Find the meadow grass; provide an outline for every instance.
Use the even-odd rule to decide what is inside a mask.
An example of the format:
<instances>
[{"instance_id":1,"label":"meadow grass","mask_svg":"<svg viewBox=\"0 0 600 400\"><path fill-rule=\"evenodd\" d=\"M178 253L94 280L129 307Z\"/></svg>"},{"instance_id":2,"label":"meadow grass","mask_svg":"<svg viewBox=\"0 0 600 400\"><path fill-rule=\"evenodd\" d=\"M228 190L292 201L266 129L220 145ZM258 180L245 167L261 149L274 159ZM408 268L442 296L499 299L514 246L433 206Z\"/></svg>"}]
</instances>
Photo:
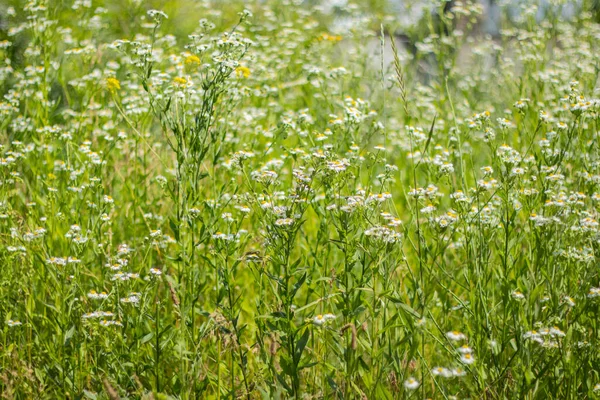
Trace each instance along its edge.
<instances>
[{"instance_id":1,"label":"meadow grass","mask_svg":"<svg viewBox=\"0 0 600 400\"><path fill-rule=\"evenodd\" d=\"M381 2L326 2L325 7L302 1L186 1L13 0L0 5L0 216L0 391L6 399L259 399L477 399L586 399L600 395L599 269L600 133L600 28L584 1L570 19L563 18L564 1L551 1L542 12L530 2L500 6L499 34L491 36L482 27L483 6L469 2L434 2L417 20L402 22Z\"/></svg>"}]
</instances>

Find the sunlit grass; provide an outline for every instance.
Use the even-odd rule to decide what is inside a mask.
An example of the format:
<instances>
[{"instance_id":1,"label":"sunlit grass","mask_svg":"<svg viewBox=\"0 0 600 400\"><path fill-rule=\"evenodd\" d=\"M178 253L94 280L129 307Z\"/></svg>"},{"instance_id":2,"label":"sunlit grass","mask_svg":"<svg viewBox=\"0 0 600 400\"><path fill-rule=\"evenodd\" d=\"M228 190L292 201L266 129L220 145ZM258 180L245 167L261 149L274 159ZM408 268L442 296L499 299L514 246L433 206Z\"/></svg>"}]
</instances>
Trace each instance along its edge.
<instances>
[{"instance_id":1,"label":"sunlit grass","mask_svg":"<svg viewBox=\"0 0 600 400\"><path fill-rule=\"evenodd\" d=\"M500 32L495 36L485 34L481 5L456 2L449 11L437 4L406 26L381 2L316 6L313 2L271 1L235 2L76 2L39 1L2 6L0 88L0 266L0 392L7 398L305 398L478 398L501 399L593 398L600 391L598 238L598 211L600 175L598 75L600 26L582 9L568 20L555 3L542 12L533 6L501 6Z\"/></svg>"}]
</instances>

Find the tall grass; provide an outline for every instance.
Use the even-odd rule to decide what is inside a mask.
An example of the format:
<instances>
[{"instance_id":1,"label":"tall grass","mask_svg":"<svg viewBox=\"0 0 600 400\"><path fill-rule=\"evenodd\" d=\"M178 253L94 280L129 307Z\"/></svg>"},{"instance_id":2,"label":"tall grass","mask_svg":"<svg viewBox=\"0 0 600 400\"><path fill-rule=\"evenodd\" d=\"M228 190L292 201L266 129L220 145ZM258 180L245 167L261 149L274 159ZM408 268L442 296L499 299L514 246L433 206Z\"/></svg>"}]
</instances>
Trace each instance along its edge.
<instances>
[{"instance_id":1,"label":"tall grass","mask_svg":"<svg viewBox=\"0 0 600 400\"><path fill-rule=\"evenodd\" d=\"M600 393L598 232L600 103L598 91L600 25L585 11L565 21L560 2L553 2L541 14L533 5L503 6L499 36L487 36L482 29L482 7L472 2L436 3L408 27L378 8L361 3L322 7L290 1L210 2L35 1L1 5L0 66L0 243L0 391L5 398L182 398L362 398L471 398L502 399L593 398Z\"/></svg>"}]
</instances>

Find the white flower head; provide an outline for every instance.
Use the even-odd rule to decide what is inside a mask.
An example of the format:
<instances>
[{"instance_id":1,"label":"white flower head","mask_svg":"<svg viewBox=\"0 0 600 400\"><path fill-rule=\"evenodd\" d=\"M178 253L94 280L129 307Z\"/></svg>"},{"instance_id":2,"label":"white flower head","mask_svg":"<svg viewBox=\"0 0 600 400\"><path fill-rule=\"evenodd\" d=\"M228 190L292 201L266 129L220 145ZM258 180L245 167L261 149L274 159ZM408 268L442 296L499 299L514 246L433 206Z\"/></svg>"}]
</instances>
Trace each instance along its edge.
<instances>
[{"instance_id":1,"label":"white flower head","mask_svg":"<svg viewBox=\"0 0 600 400\"><path fill-rule=\"evenodd\" d=\"M460 359L461 362L467 365L473 364L475 361L475 360L474 356L470 353L465 353L467 354L463 354Z\"/></svg>"},{"instance_id":2,"label":"white flower head","mask_svg":"<svg viewBox=\"0 0 600 400\"><path fill-rule=\"evenodd\" d=\"M329 322L330 321L336 318L336 316L332 314L319 314L313 318L313 324L317 326L322 326Z\"/></svg>"},{"instance_id":3,"label":"white flower head","mask_svg":"<svg viewBox=\"0 0 600 400\"><path fill-rule=\"evenodd\" d=\"M451 340L454 341L459 341L464 340L466 339L466 335L461 332L457 331L450 331L446 333L446 337Z\"/></svg>"},{"instance_id":4,"label":"white flower head","mask_svg":"<svg viewBox=\"0 0 600 400\"><path fill-rule=\"evenodd\" d=\"M408 390L414 390L418 388L420 384L419 381L412 377L411 377L404 381L404 387Z\"/></svg>"}]
</instances>

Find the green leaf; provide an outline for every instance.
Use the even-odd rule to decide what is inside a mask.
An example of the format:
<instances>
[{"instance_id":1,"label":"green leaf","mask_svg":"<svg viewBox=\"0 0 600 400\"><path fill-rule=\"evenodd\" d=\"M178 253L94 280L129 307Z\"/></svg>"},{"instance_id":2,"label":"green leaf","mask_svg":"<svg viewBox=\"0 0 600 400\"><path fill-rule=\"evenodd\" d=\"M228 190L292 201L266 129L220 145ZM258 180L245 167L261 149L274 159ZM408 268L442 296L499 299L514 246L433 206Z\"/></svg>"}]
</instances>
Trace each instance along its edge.
<instances>
[{"instance_id":1,"label":"green leaf","mask_svg":"<svg viewBox=\"0 0 600 400\"><path fill-rule=\"evenodd\" d=\"M399 307L416 318L419 319L421 318L420 314L415 310L401 300L392 296L388 295L384 296L393 302Z\"/></svg>"},{"instance_id":2,"label":"green leaf","mask_svg":"<svg viewBox=\"0 0 600 400\"><path fill-rule=\"evenodd\" d=\"M314 366L320 364L317 362L311 362L298 367L299 370L310 368Z\"/></svg>"},{"instance_id":3,"label":"green leaf","mask_svg":"<svg viewBox=\"0 0 600 400\"><path fill-rule=\"evenodd\" d=\"M297 283L294 284L290 297L293 299L298 291L301 287L305 281L307 277L307 273L304 273Z\"/></svg>"},{"instance_id":4,"label":"green leaf","mask_svg":"<svg viewBox=\"0 0 600 400\"><path fill-rule=\"evenodd\" d=\"M151 332L149 333L143 337L140 341L141 344L144 344L151 340L154 336L154 332Z\"/></svg>"},{"instance_id":5,"label":"green leaf","mask_svg":"<svg viewBox=\"0 0 600 400\"><path fill-rule=\"evenodd\" d=\"M294 362L296 366L299 364L302 354L310 337L310 330L306 327L303 334L296 344L296 351L294 357Z\"/></svg>"},{"instance_id":6,"label":"green leaf","mask_svg":"<svg viewBox=\"0 0 600 400\"><path fill-rule=\"evenodd\" d=\"M281 374L277 374L277 379L282 386L290 393L294 392L293 391L291 387L289 386L285 380L284 376Z\"/></svg>"},{"instance_id":7,"label":"green leaf","mask_svg":"<svg viewBox=\"0 0 600 400\"><path fill-rule=\"evenodd\" d=\"M282 354L280 358L280 366L282 370L285 374L289 376L293 376L294 375L293 370L292 370L290 361L287 355Z\"/></svg>"},{"instance_id":8,"label":"green leaf","mask_svg":"<svg viewBox=\"0 0 600 400\"><path fill-rule=\"evenodd\" d=\"M336 383L333 379L332 376L328 376L327 379L328 383L333 390L337 392L339 389L338 385Z\"/></svg>"},{"instance_id":9,"label":"green leaf","mask_svg":"<svg viewBox=\"0 0 600 400\"><path fill-rule=\"evenodd\" d=\"M535 376L531 370L532 369L527 369L525 373L525 378L528 384L532 384L531 383L535 378Z\"/></svg>"},{"instance_id":10,"label":"green leaf","mask_svg":"<svg viewBox=\"0 0 600 400\"><path fill-rule=\"evenodd\" d=\"M66 344L73 336L75 332L75 325L73 325L66 333L64 339L64 344Z\"/></svg>"},{"instance_id":11,"label":"green leaf","mask_svg":"<svg viewBox=\"0 0 600 400\"><path fill-rule=\"evenodd\" d=\"M433 134L433 132L437 117L437 114L436 114L433 119L430 129L428 133L428 136L423 152L424 155L426 153L431 141Z\"/></svg>"},{"instance_id":12,"label":"green leaf","mask_svg":"<svg viewBox=\"0 0 600 400\"><path fill-rule=\"evenodd\" d=\"M179 241L180 239L179 232L179 228L178 226L172 218L171 219L170 217L169 222L171 229L173 232L176 240Z\"/></svg>"}]
</instances>

